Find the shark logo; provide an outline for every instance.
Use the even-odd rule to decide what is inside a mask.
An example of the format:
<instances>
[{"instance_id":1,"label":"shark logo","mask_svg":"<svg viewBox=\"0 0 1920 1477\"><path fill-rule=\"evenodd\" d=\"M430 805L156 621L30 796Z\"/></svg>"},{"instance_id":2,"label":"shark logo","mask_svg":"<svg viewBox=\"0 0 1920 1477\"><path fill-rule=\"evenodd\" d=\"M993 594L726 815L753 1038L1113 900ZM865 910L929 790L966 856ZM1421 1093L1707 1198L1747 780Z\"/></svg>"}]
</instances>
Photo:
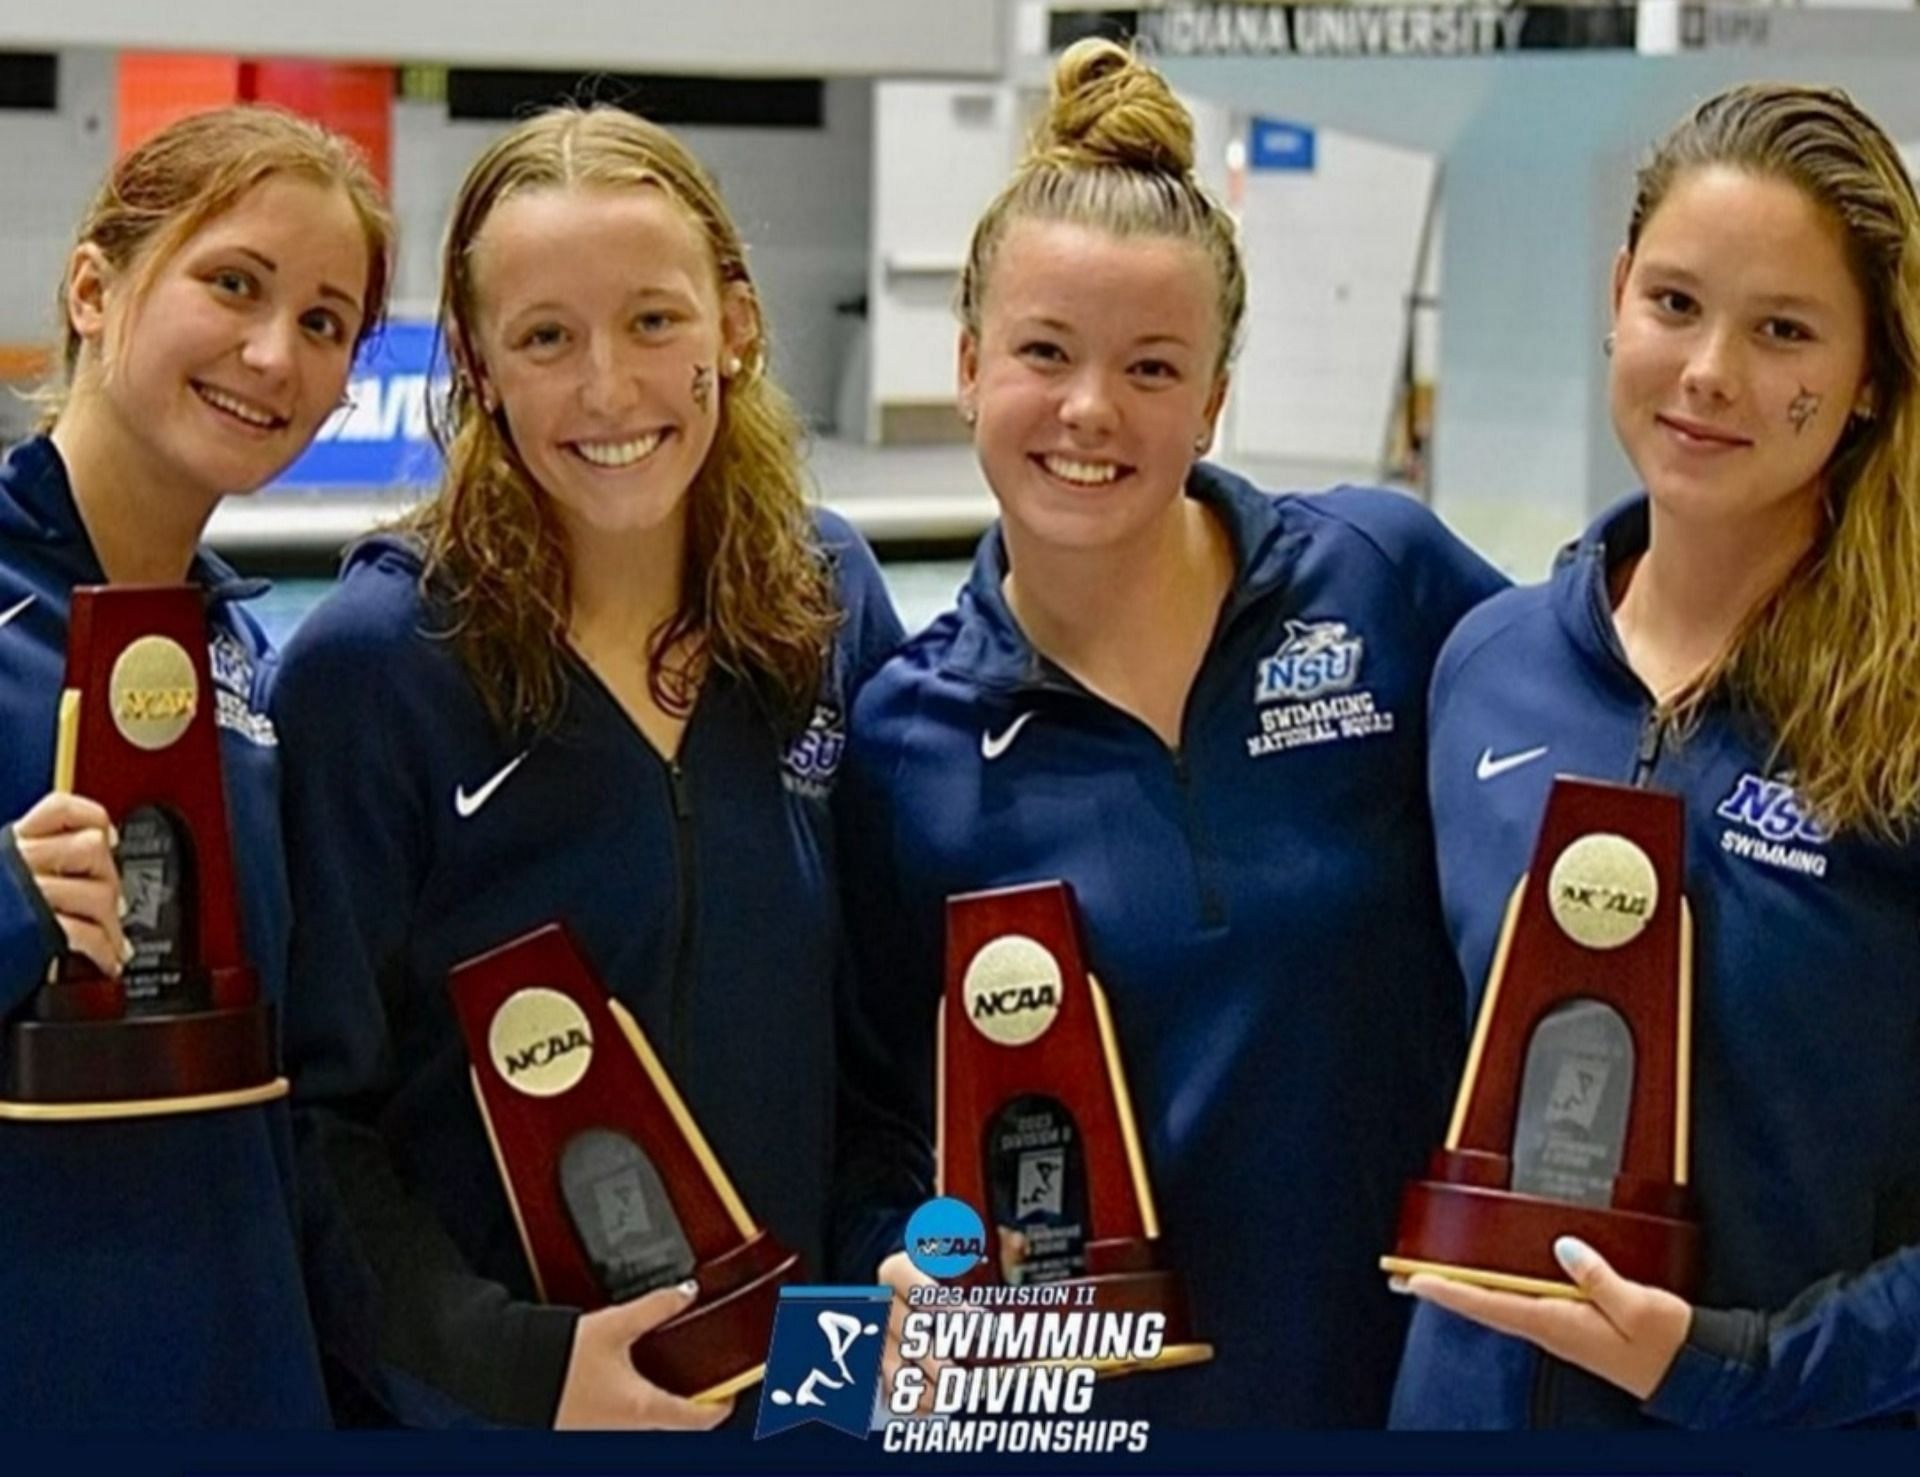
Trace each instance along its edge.
<instances>
[{"instance_id":1,"label":"shark logo","mask_svg":"<svg viewBox=\"0 0 1920 1477\"><path fill-rule=\"evenodd\" d=\"M1325 694L1347 691L1358 682L1365 642L1351 633L1346 623L1338 620L1311 622L1287 620L1285 639L1273 654L1261 659L1256 668L1255 702L1304 701Z\"/></svg>"}]
</instances>

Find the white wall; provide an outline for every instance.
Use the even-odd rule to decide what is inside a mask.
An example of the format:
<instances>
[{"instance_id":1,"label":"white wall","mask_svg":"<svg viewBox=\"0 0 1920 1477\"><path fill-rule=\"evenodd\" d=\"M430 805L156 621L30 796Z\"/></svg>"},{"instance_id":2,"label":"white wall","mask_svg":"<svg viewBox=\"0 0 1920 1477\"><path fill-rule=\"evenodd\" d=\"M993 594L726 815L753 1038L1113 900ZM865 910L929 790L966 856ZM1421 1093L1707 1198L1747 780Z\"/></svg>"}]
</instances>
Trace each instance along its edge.
<instances>
[{"instance_id":1,"label":"white wall","mask_svg":"<svg viewBox=\"0 0 1920 1477\"><path fill-rule=\"evenodd\" d=\"M1398 394L1408 328L1408 303L1417 283L1420 247L1435 175L1434 156L1329 130L1317 132L1312 170L1248 169L1241 216L1249 280L1247 332L1236 378L1232 449L1246 455L1333 464L1342 469L1372 466L1381 457Z\"/></svg>"},{"instance_id":2,"label":"white wall","mask_svg":"<svg viewBox=\"0 0 1920 1477\"><path fill-rule=\"evenodd\" d=\"M868 438L876 437L878 405L951 403L955 392L955 341L954 294L974 223L1006 179L1014 157L1019 100L1007 86L886 81L875 84L871 253L869 268L871 355Z\"/></svg>"},{"instance_id":3,"label":"white wall","mask_svg":"<svg viewBox=\"0 0 1920 1477\"><path fill-rule=\"evenodd\" d=\"M0 8L0 46L49 49L79 46L436 62L475 65L802 75L998 75L1002 59L1001 6L984 0L568 0L557 6L503 0L328 0L324 3L264 3L254 0L11 0Z\"/></svg>"},{"instance_id":4,"label":"white wall","mask_svg":"<svg viewBox=\"0 0 1920 1477\"><path fill-rule=\"evenodd\" d=\"M56 112L0 111L0 198L7 202L0 216L0 309L0 341L41 343L53 339L57 322L54 303L59 275L77 222L112 157L114 130L114 83L111 59L103 53L71 53L60 57L59 108Z\"/></svg>"}]
</instances>

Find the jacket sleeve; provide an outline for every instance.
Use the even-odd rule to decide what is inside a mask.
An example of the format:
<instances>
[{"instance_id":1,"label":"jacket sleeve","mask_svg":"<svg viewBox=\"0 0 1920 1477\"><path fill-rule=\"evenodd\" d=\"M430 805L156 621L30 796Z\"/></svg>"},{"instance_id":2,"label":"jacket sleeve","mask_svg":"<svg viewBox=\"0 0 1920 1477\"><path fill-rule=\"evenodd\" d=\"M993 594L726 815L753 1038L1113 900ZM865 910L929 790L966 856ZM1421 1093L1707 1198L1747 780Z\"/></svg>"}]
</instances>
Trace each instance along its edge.
<instances>
[{"instance_id":1,"label":"jacket sleeve","mask_svg":"<svg viewBox=\"0 0 1920 1477\"><path fill-rule=\"evenodd\" d=\"M934 1018L908 936L892 850L894 831L877 746L861 732L865 702L856 704L847 757L834 798L841 888L849 957L838 1004L837 1027L841 1111L836 1146L834 1249L844 1278L871 1281L881 1260L904 1245L904 1226L914 1208L933 1193L931 1044Z\"/></svg>"},{"instance_id":2,"label":"jacket sleeve","mask_svg":"<svg viewBox=\"0 0 1920 1477\"><path fill-rule=\"evenodd\" d=\"M1406 597L1414 610L1431 655L1437 653L1459 620L1477 604L1509 586L1508 579L1447 528L1426 506L1407 494L1372 488L1342 487L1311 500L1321 510L1345 522L1370 543L1397 571Z\"/></svg>"},{"instance_id":3,"label":"jacket sleeve","mask_svg":"<svg viewBox=\"0 0 1920 1477\"><path fill-rule=\"evenodd\" d=\"M849 728L847 751L833 801L844 938L836 987L836 1097L832 1207L828 1243L836 1277L870 1282L882 1258L900 1246L905 1220L931 1183L931 1151L900 1085L900 1064L876 990L886 977L883 964L860 944L874 911L890 905L872 895L873 865L886 849L888 830L873 804L874 794L854 772L852 725L860 693L900 643L904 632L873 554L857 532L835 515L821 514L821 535L834 554L839 595L845 616L838 642L842 702Z\"/></svg>"},{"instance_id":4,"label":"jacket sleeve","mask_svg":"<svg viewBox=\"0 0 1920 1477\"><path fill-rule=\"evenodd\" d=\"M1696 1308L1686 1344L1644 1408L1654 1417L1689 1428L1840 1426L1920 1407L1920 1247L1908 1246L1853 1275L1837 1275L1812 1285L1777 1313Z\"/></svg>"},{"instance_id":5,"label":"jacket sleeve","mask_svg":"<svg viewBox=\"0 0 1920 1477\"><path fill-rule=\"evenodd\" d=\"M11 824L0 828L0 1017L19 1007L45 979L49 963L64 949L65 935L40 892L20 854Z\"/></svg>"},{"instance_id":6,"label":"jacket sleeve","mask_svg":"<svg viewBox=\"0 0 1920 1477\"><path fill-rule=\"evenodd\" d=\"M401 641L372 642L341 618L337 608L317 611L284 654L271 705L284 752L286 839L295 910L285 1028L314 1310L336 1383L344 1373L356 1398L370 1397L403 1423L432 1426L484 1423L551 1425L570 1352L577 1310L524 1303L472 1271L429 1207L410 1193L380 1131L383 1112L405 1085L407 1063L397 1060L387 1010L406 980L405 953L425 866L424 763L420 744L407 742L407 724L431 725L430 700L408 681Z\"/></svg>"}]
</instances>

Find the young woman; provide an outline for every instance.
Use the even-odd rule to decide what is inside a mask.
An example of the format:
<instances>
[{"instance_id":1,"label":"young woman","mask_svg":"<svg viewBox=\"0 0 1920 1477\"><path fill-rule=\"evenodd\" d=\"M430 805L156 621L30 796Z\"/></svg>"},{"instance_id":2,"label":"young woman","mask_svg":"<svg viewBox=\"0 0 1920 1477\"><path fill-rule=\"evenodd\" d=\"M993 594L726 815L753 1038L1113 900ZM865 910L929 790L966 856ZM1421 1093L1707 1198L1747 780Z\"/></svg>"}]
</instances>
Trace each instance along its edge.
<instances>
[{"instance_id":1,"label":"young woman","mask_svg":"<svg viewBox=\"0 0 1920 1477\"><path fill-rule=\"evenodd\" d=\"M267 642L239 603L261 593L198 543L220 498L257 489L295 459L342 397L356 345L380 315L389 270L390 226L373 182L348 145L316 126L270 109L236 107L173 124L119 159L80 226L60 291L64 376L48 398L45 432L13 448L0 471L0 816L15 818L0 831L0 1012L26 1013L53 960L70 953L117 977L128 953L114 832L105 809L85 795L49 793L71 592L77 585L194 583L205 590L224 784L246 942L268 1000L281 996L288 920L278 814L278 755L263 711ZM0 1423L76 1427L324 1424L328 1413L295 1250L285 1102L197 1114L91 1122L0 1121Z\"/></svg>"},{"instance_id":2,"label":"young woman","mask_svg":"<svg viewBox=\"0 0 1920 1477\"><path fill-rule=\"evenodd\" d=\"M1645 169L1614 275L1610 381L1614 426L1647 489L1604 515L1543 586L1512 592L1476 611L1448 643L1434 683L1432 781L1447 919L1466 975L1483 981L1505 899L1526 864L1552 774L1576 773L1678 792L1687 806L1687 889L1695 918L1692 1155L1704 1260L1699 1307L1623 1280L1582 1242L1564 1242L1560 1257L1591 1302L1529 1301L1420 1277L1410 1287L1441 1307L1419 1309L1395 1400L1397 1424L1462 1426L1837 1423L1866 1420L1920 1404L1920 1056L1920 934L1915 927L1920 865L1910 839L1920 793L1920 212L1897 151L1842 93L1778 85L1737 87L1705 103L1657 148ZM1478 782L1474 758L1488 746L1540 759ZM1597 1377L1439 1308L1529 1337Z\"/></svg>"},{"instance_id":3,"label":"young woman","mask_svg":"<svg viewBox=\"0 0 1920 1477\"><path fill-rule=\"evenodd\" d=\"M835 989L841 954L828 803L852 692L900 635L871 554L843 521L804 507L794 414L767 374L767 339L739 235L706 173L673 136L617 108L553 111L511 128L478 159L458 192L445 248L441 323L454 367L445 486L405 535L369 540L288 649L273 706L289 756L288 819L297 920L287 1044L318 1216L328 1221L319 1277L344 1318L337 1355L388 1412L407 1422L707 1428L729 1409L671 1397L635 1374L626 1350L641 1333L688 1304L677 1286L595 1312L539 1304L476 1105L447 983L453 967L550 921L564 921L607 990L633 1011L755 1218L821 1269L833 1151Z\"/></svg>"},{"instance_id":4,"label":"young woman","mask_svg":"<svg viewBox=\"0 0 1920 1477\"><path fill-rule=\"evenodd\" d=\"M850 923L863 935L866 1017L895 1060L904 1121L930 1122L945 898L972 890L1058 877L1076 890L1092 969L1107 990L1172 1263L1184 1273L1212 1364L1126 1380L1101 1403L1187 1423L1381 1424L1404 1324L1372 1261L1391 1232L1398 1186L1434 1143L1463 1045L1462 989L1441 928L1424 786L1424 698L1434 655L1459 615L1503 582L1411 499L1367 488L1278 498L1197 459L1213 437L1246 294L1233 223L1193 176L1191 121L1156 72L1110 42L1080 42L1056 63L1052 109L1024 162L976 228L961 291L960 394L983 469L1001 508L958 605L886 666L857 704L845 791L852 830Z\"/></svg>"}]
</instances>

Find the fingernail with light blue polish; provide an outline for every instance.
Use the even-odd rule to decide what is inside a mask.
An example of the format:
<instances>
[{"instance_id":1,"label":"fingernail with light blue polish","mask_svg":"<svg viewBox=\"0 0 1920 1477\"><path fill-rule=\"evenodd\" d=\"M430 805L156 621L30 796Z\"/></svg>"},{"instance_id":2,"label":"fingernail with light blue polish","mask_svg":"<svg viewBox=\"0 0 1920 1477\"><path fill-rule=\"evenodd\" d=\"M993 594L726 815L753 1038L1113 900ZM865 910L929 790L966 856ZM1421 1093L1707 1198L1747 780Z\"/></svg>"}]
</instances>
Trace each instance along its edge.
<instances>
[{"instance_id":1,"label":"fingernail with light blue polish","mask_svg":"<svg viewBox=\"0 0 1920 1477\"><path fill-rule=\"evenodd\" d=\"M1596 1254L1589 1245L1577 1237L1567 1235L1556 1238L1553 1249L1556 1259L1564 1270L1571 1276L1576 1276L1596 1258Z\"/></svg>"}]
</instances>

